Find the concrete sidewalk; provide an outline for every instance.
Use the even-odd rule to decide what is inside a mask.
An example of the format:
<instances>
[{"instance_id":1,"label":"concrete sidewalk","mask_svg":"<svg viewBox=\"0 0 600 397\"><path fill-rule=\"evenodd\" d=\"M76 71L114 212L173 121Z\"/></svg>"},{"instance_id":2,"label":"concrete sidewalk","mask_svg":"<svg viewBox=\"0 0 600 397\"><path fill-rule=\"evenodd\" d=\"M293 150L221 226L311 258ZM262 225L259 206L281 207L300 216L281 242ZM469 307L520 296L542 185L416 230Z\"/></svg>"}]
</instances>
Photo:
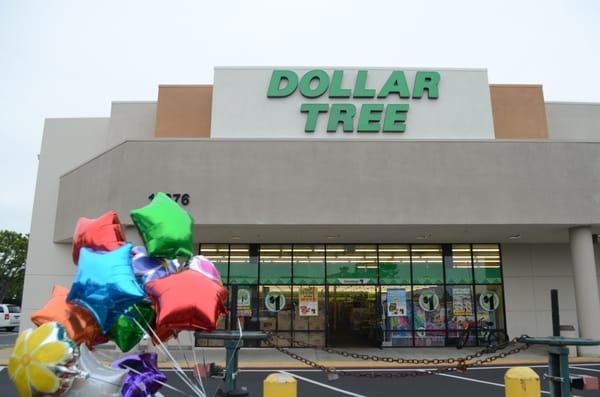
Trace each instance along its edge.
<instances>
[{"instance_id":1,"label":"concrete sidewalk","mask_svg":"<svg viewBox=\"0 0 600 397\"><path fill-rule=\"evenodd\" d=\"M387 348L383 349L347 348L342 350L354 353L419 360L426 359L430 360L446 358L460 358L476 352L481 348L466 348L459 350L452 348ZM314 349L301 349L295 348L289 350L301 356L325 366L339 368L412 368L435 367L439 365L431 363L425 365L403 364L349 358ZM239 364L241 368L307 368L308 366L283 354L272 348L241 348ZM169 351L181 367L189 367L194 365L194 352L197 362L214 362L221 366L225 366L225 348L217 348L192 348L170 346ZM523 352L493 361L487 365L501 366L547 364L547 355L545 347L535 346ZM96 349L98 358L107 362L114 360L127 354L133 354L141 352L135 349L128 353L122 353L111 344L101 346ZM0 349L0 365L6 365L11 352L10 348ZM600 357L573 357L570 362L600 362ZM169 368L173 366L171 360L159 353L159 366ZM149 351L157 351L155 347L150 346Z\"/></svg>"}]
</instances>

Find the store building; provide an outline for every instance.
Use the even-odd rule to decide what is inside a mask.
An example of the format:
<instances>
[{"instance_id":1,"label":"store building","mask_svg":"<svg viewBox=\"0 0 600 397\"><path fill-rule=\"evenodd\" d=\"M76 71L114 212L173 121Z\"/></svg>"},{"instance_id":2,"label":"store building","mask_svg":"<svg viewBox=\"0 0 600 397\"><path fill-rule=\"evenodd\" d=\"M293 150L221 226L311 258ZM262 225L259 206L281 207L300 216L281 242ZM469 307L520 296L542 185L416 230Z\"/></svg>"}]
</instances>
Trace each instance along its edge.
<instances>
[{"instance_id":1,"label":"store building","mask_svg":"<svg viewBox=\"0 0 600 397\"><path fill-rule=\"evenodd\" d=\"M111 209L118 211L130 241L141 242L128 215L130 210L145 205L154 191L166 191L194 216L197 251L215 261L227 285L238 285L238 312L244 316L244 328L269 330L287 338L318 345L343 346L395 346L442 346L455 344L460 331L471 324L470 343L485 344L492 338L551 334L550 289L559 289L561 323L574 325L581 336L600 338L600 311L597 248L593 241L600 228L600 104L544 102L542 85L489 85L485 69L297 68L215 68L214 85L160 86L157 102L114 102L108 118L46 119L39 165L23 304L23 326L29 325L29 314L44 304L54 283L69 286L76 269L70 258L72 232L79 216L95 217Z\"/></svg>"}]
</instances>

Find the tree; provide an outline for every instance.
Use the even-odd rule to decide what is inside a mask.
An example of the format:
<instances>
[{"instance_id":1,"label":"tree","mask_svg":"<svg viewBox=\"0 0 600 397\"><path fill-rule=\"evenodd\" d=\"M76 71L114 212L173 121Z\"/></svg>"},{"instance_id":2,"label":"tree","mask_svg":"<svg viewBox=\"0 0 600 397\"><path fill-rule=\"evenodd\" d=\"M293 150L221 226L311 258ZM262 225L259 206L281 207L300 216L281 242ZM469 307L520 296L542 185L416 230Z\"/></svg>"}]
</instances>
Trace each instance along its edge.
<instances>
[{"instance_id":1,"label":"tree","mask_svg":"<svg viewBox=\"0 0 600 397\"><path fill-rule=\"evenodd\" d=\"M6 230L0 231L0 304L6 300L12 302L21 304L24 279L29 235Z\"/></svg>"}]
</instances>

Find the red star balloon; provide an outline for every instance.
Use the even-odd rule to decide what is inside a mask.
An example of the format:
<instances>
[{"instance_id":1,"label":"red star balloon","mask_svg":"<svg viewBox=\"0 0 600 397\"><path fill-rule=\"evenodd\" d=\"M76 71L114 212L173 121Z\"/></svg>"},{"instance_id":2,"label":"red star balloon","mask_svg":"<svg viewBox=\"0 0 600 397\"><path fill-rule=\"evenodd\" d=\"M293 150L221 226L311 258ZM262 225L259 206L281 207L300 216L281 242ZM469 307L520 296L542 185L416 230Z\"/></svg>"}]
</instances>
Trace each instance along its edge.
<instances>
[{"instance_id":1,"label":"red star balloon","mask_svg":"<svg viewBox=\"0 0 600 397\"><path fill-rule=\"evenodd\" d=\"M79 218L73 238L73 260L76 265L78 262L81 247L86 247L96 251L111 251L122 246L127 242L121 224L115 211L110 211L95 219L90 219L83 217Z\"/></svg>"},{"instance_id":2,"label":"red star balloon","mask_svg":"<svg viewBox=\"0 0 600 397\"><path fill-rule=\"evenodd\" d=\"M98 324L94 317L90 312L83 308L66 302L66 298L69 292L67 288L57 285L52 289L52 295L48 303L39 310L31 315L32 322L38 326L48 322L57 322L62 325L71 339L77 344L85 343L90 349L94 345L108 342L108 338L102 335Z\"/></svg>"},{"instance_id":3,"label":"red star balloon","mask_svg":"<svg viewBox=\"0 0 600 397\"><path fill-rule=\"evenodd\" d=\"M219 316L226 313L225 304L228 294L227 290L198 272L191 270L185 270L181 272L148 282L144 287L157 312L156 327L159 330L169 329L174 330L193 330L209 332L215 330L217 321ZM167 335L159 335L161 339Z\"/></svg>"}]
</instances>

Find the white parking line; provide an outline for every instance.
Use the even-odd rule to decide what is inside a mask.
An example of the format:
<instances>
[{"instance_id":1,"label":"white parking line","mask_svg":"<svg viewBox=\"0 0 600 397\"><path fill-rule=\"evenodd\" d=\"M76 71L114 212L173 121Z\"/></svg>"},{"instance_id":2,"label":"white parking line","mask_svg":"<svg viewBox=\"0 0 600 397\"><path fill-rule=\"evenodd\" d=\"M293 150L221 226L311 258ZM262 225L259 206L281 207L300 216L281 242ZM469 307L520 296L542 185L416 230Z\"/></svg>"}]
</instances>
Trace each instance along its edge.
<instances>
[{"instance_id":1,"label":"white parking line","mask_svg":"<svg viewBox=\"0 0 600 397\"><path fill-rule=\"evenodd\" d=\"M600 374L600 370L577 366L570 366L570 369L583 370L593 372L599 372Z\"/></svg>"},{"instance_id":2,"label":"white parking line","mask_svg":"<svg viewBox=\"0 0 600 397\"><path fill-rule=\"evenodd\" d=\"M291 373L284 371L278 371L278 372L289 375L293 377L322 387L328 389L335 391L339 393L355 397L366 397L366 396L341 389L322 383L315 381L311 379L300 376L296 374Z\"/></svg>"},{"instance_id":3,"label":"white parking line","mask_svg":"<svg viewBox=\"0 0 600 397\"><path fill-rule=\"evenodd\" d=\"M485 381L477 379L467 378L459 376L447 374L439 373L435 375L442 376L467 381L489 385L495 386L503 388L505 387L505 385L497 383ZM541 393L544 394L551 394L547 391L543 391L542 389Z\"/></svg>"}]
</instances>

